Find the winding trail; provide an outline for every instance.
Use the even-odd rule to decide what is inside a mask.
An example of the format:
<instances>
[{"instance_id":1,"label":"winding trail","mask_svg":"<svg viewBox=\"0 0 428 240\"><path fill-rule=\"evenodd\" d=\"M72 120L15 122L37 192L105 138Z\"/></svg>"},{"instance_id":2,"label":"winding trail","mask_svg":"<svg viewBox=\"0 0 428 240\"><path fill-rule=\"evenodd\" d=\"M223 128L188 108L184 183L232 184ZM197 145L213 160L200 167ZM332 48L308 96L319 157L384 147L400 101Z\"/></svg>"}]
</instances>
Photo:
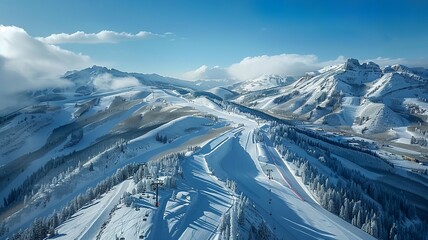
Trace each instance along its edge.
<instances>
[{"instance_id":1,"label":"winding trail","mask_svg":"<svg viewBox=\"0 0 428 240\"><path fill-rule=\"evenodd\" d=\"M147 239L159 239L159 236L165 236L165 233L168 233L168 226L164 218L164 215L167 202L170 196L170 194L159 199L160 205L159 203L159 207L155 209L156 212L154 217L152 226L147 236Z\"/></svg>"},{"instance_id":2,"label":"winding trail","mask_svg":"<svg viewBox=\"0 0 428 240\"><path fill-rule=\"evenodd\" d=\"M296 179L296 178L287 166L285 161L279 154L272 146L267 146L270 159L273 161L281 177L286 183L290 190L295 194L297 198L305 202L310 205L313 209L317 210L325 219L325 221L336 227L343 232L347 233L345 239L365 239L372 238L371 236L363 232L332 213L328 211L321 206L316 202L312 196L310 196Z\"/></svg>"},{"instance_id":3,"label":"winding trail","mask_svg":"<svg viewBox=\"0 0 428 240\"><path fill-rule=\"evenodd\" d=\"M119 201L119 200L128 187L129 185L129 180L126 180L120 184L116 187L114 196L105 204L99 214L95 216L95 218L91 220L91 224L87 226L77 239L79 239L83 240L90 239L95 239L97 234L101 228L102 224L109 218L109 214L114 207Z\"/></svg>"},{"instance_id":4,"label":"winding trail","mask_svg":"<svg viewBox=\"0 0 428 240\"><path fill-rule=\"evenodd\" d=\"M226 140L224 136L232 135L238 130L234 129L216 138L205 145L198 153L187 159L183 166L183 169L186 188L197 193L196 197L190 201L192 202L186 214L185 221L181 224L181 228L174 233L173 239L213 239L217 233L217 228L223 214L229 210L233 203L234 198L230 190L223 185L225 184L212 175L208 167L205 156L217 150L217 147Z\"/></svg>"},{"instance_id":5,"label":"winding trail","mask_svg":"<svg viewBox=\"0 0 428 240\"><path fill-rule=\"evenodd\" d=\"M254 125L245 123L245 127L241 130L241 134L235 133L228 136L221 136L215 140L220 143L206 156L206 160L217 176L224 180L228 178L235 181L239 191L241 191L253 201L257 210L261 214L278 237L285 239L372 239L371 236L324 209L312 199L294 177L273 147L267 143L260 144L266 153L267 162L276 168L281 180L269 181L260 164L258 158L257 143L251 140Z\"/></svg>"}]
</instances>

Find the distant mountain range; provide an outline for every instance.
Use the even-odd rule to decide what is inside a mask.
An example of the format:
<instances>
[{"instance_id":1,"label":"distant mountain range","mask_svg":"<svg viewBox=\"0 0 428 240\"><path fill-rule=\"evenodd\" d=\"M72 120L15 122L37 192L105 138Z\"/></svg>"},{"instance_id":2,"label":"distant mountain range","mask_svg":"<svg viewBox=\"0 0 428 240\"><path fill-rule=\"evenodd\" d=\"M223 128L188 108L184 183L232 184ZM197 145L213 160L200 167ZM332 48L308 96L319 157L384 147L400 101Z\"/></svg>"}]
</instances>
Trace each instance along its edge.
<instances>
[{"instance_id":1,"label":"distant mountain range","mask_svg":"<svg viewBox=\"0 0 428 240\"><path fill-rule=\"evenodd\" d=\"M251 106L287 116L293 116L307 121L334 126L348 126L358 132L382 132L394 127L406 126L412 123L425 122L426 116L428 93L428 70L423 68L411 68L400 65L389 66L382 68L372 62L360 64L357 59L348 59L345 63L327 67L315 72L309 73L287 86L279 86L249 93L242 91L243 95L237 98L238 102Z\"/></svg>"},{"instance_id":2,"label":"distant mountain range","mask_svg":"<svg viewBox=\"0 0 428 240\"><path fill-rule=\"evenodd\" d=\"M264 110L287 117L297 118L306 121L333 126L349 126L356 132L367 133L383 132L394 127L407 126L413 123L425 122L427 118L428 100L428 70L424 68L411 68L401 65L395 65L382 68L372 62L360 64L357 59L349 59L342 64L326 67L314 72L310 72L298 78L288 76L264 75L254 79L240 82L229 80L210 80L188 81L152 74L130 73L104 67L95 66L78 71L69 71L62 77L73 84L61 89L46 89L29 93L31 97L40 101L54 101L76 96L89 95L99 92L138 85L152 86L157 88L182 90L186 92L199 91L205 91L218 96L223 99L231 99L242 104Z\"/></svg>"}]
</instances>

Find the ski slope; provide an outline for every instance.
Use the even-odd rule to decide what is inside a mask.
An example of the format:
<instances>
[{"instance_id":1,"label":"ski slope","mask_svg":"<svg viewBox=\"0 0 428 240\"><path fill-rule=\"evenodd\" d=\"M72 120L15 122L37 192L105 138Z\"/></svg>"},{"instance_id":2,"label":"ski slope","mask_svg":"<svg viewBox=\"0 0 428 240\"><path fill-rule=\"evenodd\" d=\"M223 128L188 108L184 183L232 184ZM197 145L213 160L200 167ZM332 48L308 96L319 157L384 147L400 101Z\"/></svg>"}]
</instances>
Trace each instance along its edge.
<instances>
[{"instance_id":1,"label":"ski slope","mask_svg":"<svg viewBox=\"0 0 428 240\"><path fill-rule=\"evenodd\" d=\"M122 195L127 189L128 185L130 184L130 180L128 180L118 185L99 200L94 201L92 204L79 211L70 221L64 224L57 229L61 234L56 239L95 239L96 236L103 223L107 220L110 212L118 202Z\"/></svg>"},{"instance_id":2,"label":"ski slope","mask_svg":"<svg viewBox=\"0 0 428 240\"><path fill-rule=\"evenodd\" d=\"M216 110L207 109L202 106L196 106L199 110L214 113L231 121L245 124L239 131L231 131L216 138L203 147L199 153L191 158L191 169L187 164L185 180L195 189L199 189L195 203L191 203L192 214L195 209L204 214L197 218L185 217L186 223L181 224L187 226L182 235L176 235L172 238L180 236L184 239L206 239L213 226L206 220L205 225L210 227L208 232L206 228L199 227L194 223L203 219L213 219L212 213L207 209L206 202L201 200L202 196L209 199L215 197L200 189L207 189L209 185L216 189L221 189L215 194L225 197L227 193L216 185L210 171L214 172L215 176L225 182L226 178L236 181L238 188L255 203L256 208L260 211L278 237L289 239L317 239L321 238L342 239L371 239L369 235L330 213L321 207L296 180L272 146L262 145L267 155L268 162L274 165L278 176L273 181L269 181L257 159L259 148L252 136L253 129L258 126L255 122L239 115L232 113L220 113ZM272 189L272 206L268 205L269 189ZM197 181L201 178L205 181ZM220 202L216 199L215 203Z\"/></svg>"},{"instance_id":3,"label":"ski slope","mask_svg":"<svg viewBox=\"0 0 428 240\"><path fill-rule=\"evenodd\" d=\"M156 209L155 216L145 223L146 239L216 239L216 230L221 217L230 207L234 198L230 191L221 181L228 179L236 181L238 190L242 192L254 202L254 206L267 222L269 226L280 239L371 239L371 236L322 208L295 178L273 147L267 142L258 145L253 139L253 129L257 128L257 123L241 115L207 107L203 105L192 105L200 111L214 114L236 123L243 123L244 126L221 135L204 144L203 148L187 159L183 166L184 180L177 188L177 193L182 199L183 206L179 206L175 201L170 199L170 193L161 198L160 207ZM265 172L267 168L273 169L274 180L269 180ZM266 162L259 163L258 152L266 153ZM198 104L198 102L180 102L181 105ZM270 197L272 204L267 204ZM122 235L131 238L132 230L130 235Z\"/></svg>"},{"instance_id":4,"label":"ski slope","mask_svg":"<svg viewBox=\"0 0 428 240\"><path fill-rule=\"evenodd\" d=\"M221 144L208 162L212 163L212 167L216 174L222 178L228 178L236 181L239 190L255 202L256 207L264 216L271 228L276 228L275 232L278 237L286 239L371 239L369 235L329 213L317 204L297 182L288 168L284 168L281 158L271 149L266 151L268 160L274 166L277 173L273 180L269 181L256 159L245 151L246 140L249 133L250 129L246 127L241 136L234 136L229 138ZM251 149L257 147L251 140L246 147ZM272 205L268 204L270 198L272 198ZM271 195L269 189L273 190Z\"/></svg>"},{"instance_id":5,"label":"ski slope","mask_svg":"<svg viewBox=\"0 0 428 240\"><path fill-rule=\"evenodd\" d=\"M76 177L80 185L72 189L67 195L48 203L46 208L35 211L33 217L44 217L90 187L94 186L119 168L131 163L143 163L171 153L186 151L188 147L198 145L201 149L188 153L182 164L183 178L179 180L175 189L164 189L160 190L159 207L154 207L153 193L146 193L150 196L134 194L135 204L140 208L126 207L121 198L125 192L131 192L136 187L131 179L126 180L101 197L81 209L67 221L57 228L58 239L114 239L119 236L128 239L136 239L142 237L146 239L216 239L220 237L219 225L225 213L229 211L236 200L237 195L224 184L228 180L236 181L237 191L244 194L250 200L252 209L267 223L270 230L280 239L372 239L369 235L323 209L297 180L269 141L257 142L255 138L255 131L260 127L257 122L241 114L225 111L215 103L204 97L191 100L171 95L164 91L156 91L158 101L149 96L129 109L125 109L120 115L88 130L88 138L76 145L77 149L89 144L101 136L103 131L111 131L149 103L154 108L163 103L161 111L170 114L181 109L193 109L190 115L177 118L128 141L126 154L120 156L114 164L105 169L100 156L92 158L89 162L94 164L97 175L78 173ZM164 144L154 140L157 134L168 135L172 142ZM15 228L28 226L32 219L17 222ZM214 115L220 119L216 124L201 115ZM273 179L269 179L266 173L268 169L272 170ZM222 129L229 124L228 131L211 131ZM52 156L46 155L46 159Z\"/></svg>"}]
</instances>

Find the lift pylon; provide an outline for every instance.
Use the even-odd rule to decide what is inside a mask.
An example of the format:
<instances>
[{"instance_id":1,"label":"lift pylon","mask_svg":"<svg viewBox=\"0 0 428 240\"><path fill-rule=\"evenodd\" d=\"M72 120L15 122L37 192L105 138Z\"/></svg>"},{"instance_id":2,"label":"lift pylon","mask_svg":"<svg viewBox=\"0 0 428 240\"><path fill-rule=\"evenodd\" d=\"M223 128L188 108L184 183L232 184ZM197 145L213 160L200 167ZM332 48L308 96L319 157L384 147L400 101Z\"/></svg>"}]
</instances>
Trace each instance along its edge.
<instances>
[{"instance_id":1,"label":"lift pylon","mask_svg":"<svg viewBox=\"0 0 428 240\"><path fill-rule=\"evenodd\" d=\"M163 181L159 180L160 179L155 179L151 185L155 187L156 193L156 201L155 206L157 207L159 206L158 197L158 192L159 186L163 185Z\"/></svg>"}]
</instances>

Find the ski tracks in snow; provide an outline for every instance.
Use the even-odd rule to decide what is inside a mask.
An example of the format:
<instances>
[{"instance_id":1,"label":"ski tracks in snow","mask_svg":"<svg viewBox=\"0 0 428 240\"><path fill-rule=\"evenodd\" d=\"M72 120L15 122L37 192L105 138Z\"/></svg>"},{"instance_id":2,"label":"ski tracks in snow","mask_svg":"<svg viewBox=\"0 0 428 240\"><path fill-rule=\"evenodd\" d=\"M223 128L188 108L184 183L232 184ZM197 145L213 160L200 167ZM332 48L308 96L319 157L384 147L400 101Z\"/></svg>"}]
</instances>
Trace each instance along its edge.
<instances>
[{"instance_id":1,"label":"ski tracks in snow","mask_svg":"<svg viewBox=\"0 0 428 240\"><path fill-rule=\"evenodd\" d=\"M184 239L212 239L217 232L217 228L223 214L229 210L233 202L233 194L216 177L212 176L209 169L204 155L195 155L191 158L187 159L184 168L186 183L190 186L197 190L197 198L193 200L192 204L188 210L181 229L174 234L177 238ZM213 147L211 151L216 151L218 144Z\"/></svg>"}]
</instances>

